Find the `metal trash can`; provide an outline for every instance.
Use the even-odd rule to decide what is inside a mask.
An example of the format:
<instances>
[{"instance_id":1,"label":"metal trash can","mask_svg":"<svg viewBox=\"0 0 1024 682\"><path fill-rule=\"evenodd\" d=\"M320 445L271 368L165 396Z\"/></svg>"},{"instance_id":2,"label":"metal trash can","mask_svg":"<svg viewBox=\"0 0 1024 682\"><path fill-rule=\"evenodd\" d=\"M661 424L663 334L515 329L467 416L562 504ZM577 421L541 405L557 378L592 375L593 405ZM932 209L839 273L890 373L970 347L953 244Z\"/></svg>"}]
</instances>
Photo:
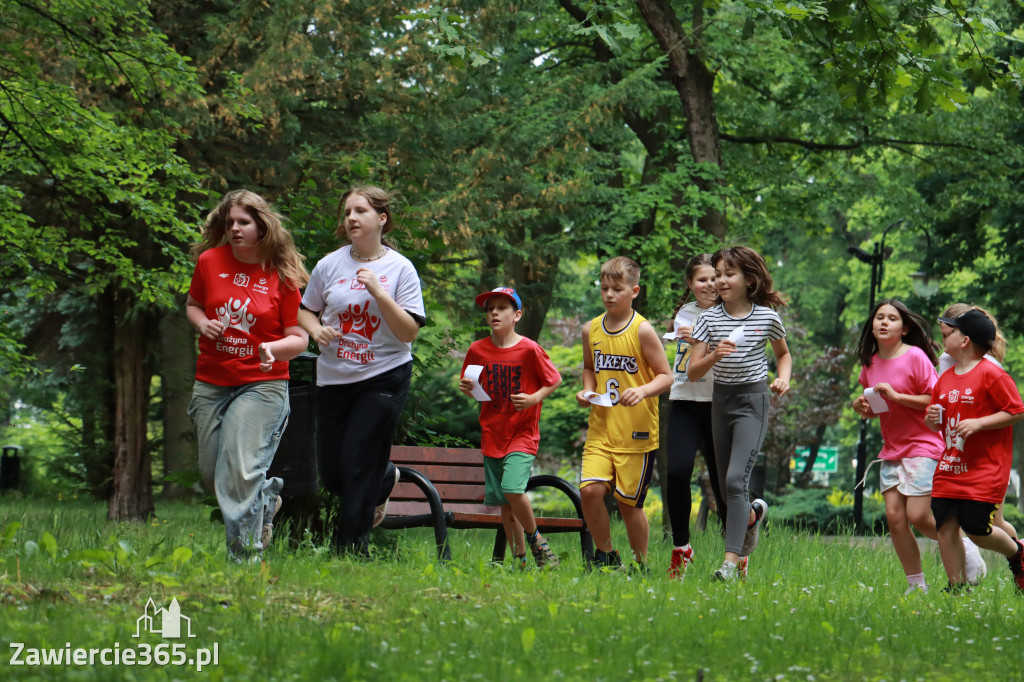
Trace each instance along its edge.
<instances>
[{"instance_id":1,"label":"metal trash can","mask_svg":"<svg viewBox=\"0 0 1024 682\"><path fill-rule=\"evenodd\" d=\"M289 396L291 410L288 422L267 475L282 478L284 482L281 496L283 504L274 522L276 527L288 523L292 543L301 542L307 529L316 534L320 534L319 491L315 404L317 354L305 352L291 361L290 367Z\"/></svg>"},{"instance_id":2,"label":"metal trash can","mask_svg":"<svg viewBox=\"0 0 1024 682\"><path fill-rule=\"evenodd\" d=\"M2 456L0 456L0 494L9 491L17 491L20 485L21 471L21 457L20 452L24 449L20 446L16 445L5 445L2 449Z\"/></svg>"},{"instance_id":3,"label":"metal trash can","mask_svg":"<svg viewBox=\"0 0 1024 682\"><path fill-rule=\"evenodd\" d=\"M268 477L281 477L284 481L282 494L287 497L316 493L319 489L314 407L317 355L305 352L291 361L289 386L290 416L272 463L267 473Z\"/></svg>"}]
</instances>

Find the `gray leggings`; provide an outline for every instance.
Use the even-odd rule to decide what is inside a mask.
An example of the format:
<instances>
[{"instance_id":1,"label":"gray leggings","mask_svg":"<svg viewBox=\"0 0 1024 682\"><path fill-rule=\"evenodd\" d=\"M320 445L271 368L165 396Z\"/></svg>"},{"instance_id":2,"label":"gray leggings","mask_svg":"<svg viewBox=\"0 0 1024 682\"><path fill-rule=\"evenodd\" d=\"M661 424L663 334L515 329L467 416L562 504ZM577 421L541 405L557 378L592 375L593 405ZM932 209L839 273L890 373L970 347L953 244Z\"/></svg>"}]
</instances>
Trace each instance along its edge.
<instances>
[{"instance_id":1,"label":"gray leggings","mask_svg":"<svg viewBox=\"0 0 1024 682\"><path fill-rule=\"evenodd\" d=\"M727 509L725 551L740 554L749 519L749 485L751 473L766 435L770 398L766 382L752 382L738 385L715 384L712 402L712 431L721 491L726 501Z\"/></svg>"}]
</instances>

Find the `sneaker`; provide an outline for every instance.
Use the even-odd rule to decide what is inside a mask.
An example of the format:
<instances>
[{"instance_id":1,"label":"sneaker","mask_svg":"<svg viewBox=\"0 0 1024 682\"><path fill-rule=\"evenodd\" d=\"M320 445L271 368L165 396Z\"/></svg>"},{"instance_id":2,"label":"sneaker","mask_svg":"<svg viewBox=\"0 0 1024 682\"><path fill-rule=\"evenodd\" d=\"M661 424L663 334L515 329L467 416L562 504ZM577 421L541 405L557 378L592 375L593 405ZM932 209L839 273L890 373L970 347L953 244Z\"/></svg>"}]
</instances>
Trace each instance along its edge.
<instances>
[{"instance_id":1,"label":"sneaker","mask_svg":"<svg viewBox=\"0 0 1024 682\"><path fill-rule=\"evenodd\" d=\"M525 553L521 555L513 556L513 568L514 568L520 571L525 571L527 567L527 558Z\"/></svg>"},{"instance_id":2,"label":"sneaker","mask_svg":"<svg viewBox=\"0 0 1024 682\"><path fill-rule=\"evenodd\" d=\"M950 583L940 591L944 594L955 596L962 594L970 594L972 590L971 586L965 583Z\"/></svg>"},{"instance_id":3,"label":"sneaker","mask_svg":"<svg viewBox=\"0 0 1024 682\"><path fill-rule=\"evenodd\" d=\"M283 504L283 500L279 494L276 499L275 507L270 519L268 522L263 524L261 531L261 548L264 549L268 548L272 540L273 528L273 521Z\"/></svg>"},{"instance_id":4,"label":"sneaker","mask_svg":"<svg viewBox=\"0 0 1024 682\"><path fill-rule=\"evenodd\" d=\"M530 549L537 564L538 568L555 568L559 566L559 561L557 557L550 548L548 543L543 536L538 532L530 542Z\"/></svg>"},{"instance_id":5,"label":"sneaker","mask_svg":"<svg viewBox=\"0 0 1024 682\"><path fill-rule=\"evenodd\" d=\"M386 499L383 503L375 507L373 522L372 528L378 527L386 517L389 499ZM393 492L394 487L398 485L400 478L400 472L396 466L395 469L395 478L394 485L391 487Z\"/></svg>"},{"instance_id":6,"label":"sneaker","mask_svg":"<svg viewBox=\"0 0 1024 682\"><path fill-rule=\"evenodd\" d=\"M755 515L755 522L747 529L743 544L740 552L741 556L748 556L757 547L759 540L759 528L766 514L768 506L764 500L760 499L755 499L750 505Z\"/></svg>"},{"instance_id":7,"label":"sneaker","mask_svg":"<svg viewBox=\"0 0 1024 682\"><path fill-rule=\"evenodd\" d=\"M676 548L672 551L670 566L668 570L668 574L671 579L683 579L687 569L692 562L694 553L691 546L686 548Z\"/></svg>"},{"instance_id":8,"label":"sneaker","mask_svg":"<svg viewBox=\"0 0 1024 682\"><path fill-rule=\"evenodd\" d=\"M723 582L732 582L736 580L737 576L737 565L728 561L723 561L721 567L714 572L713 577L717 580Z\"/></svg>"},{"instance_id":9,"label":"sneaker","mask_svg":"<svg viewBox=\"0 0 1024 682\"><path fill-rule=\"evenodd\" d=\"M966 557L966 575L968 583L972 585L977 585L987 574L987 567L984 560L981 556L978 548L968 537L964 536L963 541Z\"/></svg>"},{"instance_id":10,"label":"sneaker","mask_svg":"<svg viewBox=\"0 0 1024 682\"><path fill-rule=\"evenodd\" d=\"M745 556L740 558L737 564L737 571L738 575L741 580L747 580L748 576L748 570L749 558Z\"/></svg>"},{"instance_id":11,"label":"sneaker","mask_svg":"<svg viewBox=\"0 0 1024 682\"><path fill-rule=\"evenodd\" d=\"M1024 592L1024 545L1020 541L1015 539L1015 541L1018 546L1018 551L1013 557L1006 557L1013 576L1014 583L1018 592Z\"/></svg>"},{"instance_id":12,"label":"sneaker","mask_svg":"<svg viewBox=\"0 0 1024 682\"><path fill-rule=\"evenodd\" d=\"M598 569L609 568L609 569L618 570L622 568L622 561L618 552L614 550L607 552L596 550L595 552L593 566Z\"/></svg>"},{"instance_id":13,"label":"sneaker","mask_svg":"<svg viewBox=\"0 0 1024 682\"><path fill-rule=\"evenodd\" d=\"M928 586L925 584L914 584L908 586L904 593L904 596L907 597L918 592L924 594L928 594Z\"/></svg>"}]
</instances>

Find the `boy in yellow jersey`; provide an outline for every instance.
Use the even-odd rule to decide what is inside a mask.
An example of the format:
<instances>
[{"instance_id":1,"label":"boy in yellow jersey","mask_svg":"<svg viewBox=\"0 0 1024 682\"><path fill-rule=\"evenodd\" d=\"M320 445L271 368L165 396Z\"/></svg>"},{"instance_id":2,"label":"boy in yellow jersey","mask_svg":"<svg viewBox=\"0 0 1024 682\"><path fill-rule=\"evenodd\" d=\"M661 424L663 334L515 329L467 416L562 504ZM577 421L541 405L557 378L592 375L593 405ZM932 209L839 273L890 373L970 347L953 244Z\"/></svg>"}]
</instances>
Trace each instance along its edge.
<instances>
[{"instance_id":1,"label":"boy in yellow jersey","mask_svg":"<svg viewBox=\"0 0 1024 682\"><path fill-rule=\"evenodd\" d=\"M594 563L597 567L621 565L621 559L612 546L609 517L604 502L605 495L610 492L614 494L624 521L634 560L645 569L650 527L642 507L655 466L655 453L659 446L659 424L657 396L670 388L673 380L663 346L649 322L632 309L632 302L639 293L640 268L636 262L627 257L615 257L602 266L600 276L602 300L606 313L592 320L582 333L584 359L583 388L576 396L579 406L590 408L588 435L584 446L580 487L584 517L592 534L596 548Z\"/></svg>"}]
</instances>

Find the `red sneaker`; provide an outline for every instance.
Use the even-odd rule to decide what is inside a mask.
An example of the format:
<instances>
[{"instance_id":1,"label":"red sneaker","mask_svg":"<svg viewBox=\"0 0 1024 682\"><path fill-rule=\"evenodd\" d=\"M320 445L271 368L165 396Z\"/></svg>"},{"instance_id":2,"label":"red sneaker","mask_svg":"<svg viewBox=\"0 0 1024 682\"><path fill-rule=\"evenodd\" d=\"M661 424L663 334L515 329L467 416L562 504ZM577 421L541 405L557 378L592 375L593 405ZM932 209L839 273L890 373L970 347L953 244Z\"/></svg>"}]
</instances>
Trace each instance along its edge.
<instances>
[{"instance_id":1,"label":"red sneaker","mask_svg":"<svg viewBox=\"0 0 1024 682\"><path fill-rule=\"evenodd\" d=\"M682 579L688 567L693 562L693 551L692 547L687 547L686 549L678 548L673 549L670 566L668 573L669 577L673 579Z\"/></svg>"}]
</instances>

